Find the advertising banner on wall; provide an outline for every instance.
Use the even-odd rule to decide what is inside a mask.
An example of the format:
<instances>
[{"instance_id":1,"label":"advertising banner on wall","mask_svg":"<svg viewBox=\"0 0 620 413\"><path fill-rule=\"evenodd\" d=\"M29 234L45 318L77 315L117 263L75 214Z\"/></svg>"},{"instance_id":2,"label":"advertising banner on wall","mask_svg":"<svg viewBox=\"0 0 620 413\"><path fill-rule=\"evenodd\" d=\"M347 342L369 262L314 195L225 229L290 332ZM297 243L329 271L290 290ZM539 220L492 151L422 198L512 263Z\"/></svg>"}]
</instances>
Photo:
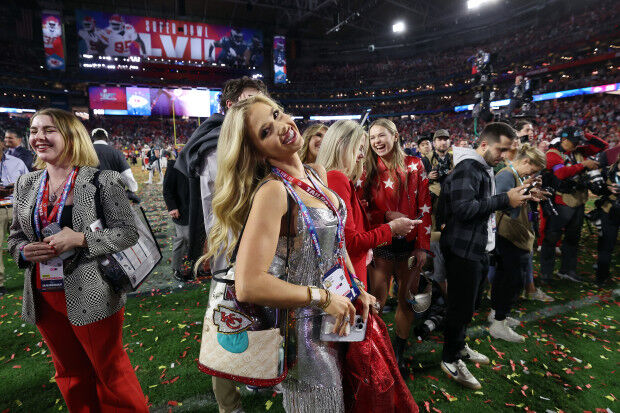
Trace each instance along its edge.
<instances>
[{"instance_id":1,"label":"advertising banner on wall","mask_svg":"<svg viewBox=\"0 0 620 413\"><path fill-rule=\"evenodd\" d=\"M127 114L127 101L124 87L89 87L89 92L90 108L116 112L115 114ZM124 112L126 113L119 113Z\"/></svg>"},{"instance_id":2,"label":"advertising banner on wall","mask_svg":"<svg viewBox=\"0 0 620 413\"><path fill-rule=\"evenodd\" d=\"M263 62L263 37L261 31L251 29L165 19L114 14L77 9L76 14L80 59L84 54L94 56L125 57L134 56L215 63L233 66L260 67Z\"/></svg>"},{"instance_id":3,"label":"advertising banner on wall","mask_svg":"<svg viewBox=\"0 0 620 413\"><path fill-rule=\"evenodd\" d=\"M274 83L286 83L287 81L286 54L285 56L285 36L274 36L273 49L274 76Z\"/></svg>"},{"instance_id":4,"label":"advertising banner on wall","mask_svg":"<svg viewBox=\"0 0 620 413\"><path fill-rule=\"evenodd\" d=\"M49 70L65 70L65 58L63 28L60 12L44 11L42 14L42 30L46 65Z\"/></svg>"}]
</instances>

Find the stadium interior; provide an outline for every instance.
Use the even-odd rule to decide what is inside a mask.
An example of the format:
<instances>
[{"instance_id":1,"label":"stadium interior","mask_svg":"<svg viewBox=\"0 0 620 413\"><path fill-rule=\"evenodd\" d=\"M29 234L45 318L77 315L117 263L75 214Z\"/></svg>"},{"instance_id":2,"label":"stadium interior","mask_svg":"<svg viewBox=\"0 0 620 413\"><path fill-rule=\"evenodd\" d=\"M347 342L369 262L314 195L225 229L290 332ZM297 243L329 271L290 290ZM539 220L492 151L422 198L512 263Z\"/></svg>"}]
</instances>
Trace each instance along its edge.
<instances>
[{"instance_id":1,"label":"stadium interior","mask_svg":"<svg viewBox=\"0 0 620 413\"><path fill-rule=\"evenodd\" d=\"M473 147L483 127L490 122L526 119L535 127L529 143L545 150L563 127L576 125L606 141L611 149L620 145L620 1L616 0L24 0L2 0L0 10L0 131L16 130L27 139L32 114L45 107L61 108L79 116L88 131L105 128L110 145L126 154L139 186L138 193L165 257L148 282L128 299L123 332L125 346L152 412L218 411L209 378L196 367L205 308L209 291L209 277L199 277L180 286L170 275L173 227L165 208L160 185L149 185L153 176L139 164L143 147L182 149L197 128L220 108L218 99L225 81L245 76L264 81L271 96L294 118L300 132L316 122L388 118L396 124L404 148L415 150L419 139L446 128L454 146ZM490 304L486 297L468 342L492 357L491 368L470 368L483 383L482 391L470 392L447 380L438 366L444 337L435 331L428 340L409 338L407 384L421 411L466 412L476 411L619 412L618 345L618 280L620 276L620 255L616 238L611 275L614 283L605 289L568 283L547 290L556 303L518 301L514 312L525 322L526 344L507 344L491 341L483 325ZM68 410L54 380L54 367L37 329L20 321L23 272L5 251L8 295L0 296L0 412L46 412ZM245 412L283 412L281 392L240 386ZM589 217L583 227L578 269L593 276L598 232ZM383 317L393 338L395 314L386 311ZM592 211L596 197L591 196L585 211ZM533 273L538 277L541 265L536 257Z\"/></svg>"}]
</instances>

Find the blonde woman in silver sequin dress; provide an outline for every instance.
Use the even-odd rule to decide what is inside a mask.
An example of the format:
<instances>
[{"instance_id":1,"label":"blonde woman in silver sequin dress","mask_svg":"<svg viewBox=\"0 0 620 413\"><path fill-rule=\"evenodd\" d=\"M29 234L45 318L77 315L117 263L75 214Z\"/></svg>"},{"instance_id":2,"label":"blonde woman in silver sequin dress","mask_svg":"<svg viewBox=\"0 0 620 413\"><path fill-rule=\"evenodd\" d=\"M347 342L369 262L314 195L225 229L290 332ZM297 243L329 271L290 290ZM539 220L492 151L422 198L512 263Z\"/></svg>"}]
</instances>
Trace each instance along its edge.
<instances>
[{"instance_id":1,"label":"blonde woman in silver sequin dress","mask_svg":"<svg viewBox=\"0 0 620 413\"><path fill-rule=\"evenodd\" d=\"M218 147L216 190L213 202L214 222L208 241L210 256L223 249L230 255L234 247L234 239L240 234L244 220L248 217L236 260L235 285L237 297L240 301L275 307L291 309L289 372L283 384L284 406L288 412L344 412L344 401L340 358L342 353L339 343L323 342L319 338L322 314L327 313L336 317L335 332L344 335L355 318L355 308L348 298L332 294L328 305L327 292L321 288L321 279L324 273L335 265L337 255L342 255L349 269L353 268L343 245L341 249L336 242L337 215L322 202L297 187L295 191L307 208L315 227L321 254L319 258L312 245L309 231L296 204L292 201L292 224L288 282L282 280L286 255L288 196L286 186L271 173L271 167L276 167L309 185L320 180L319 188L337 209L342 220L346 219L346 210L341 199L325 186L325 170L321 167L310 168L302 164L297 153L304 142L293 120L276 103L261 94L235 104L227 113L220 135ZM358 299L363 305L363 317L367 318L369 309L377 300L363 291ZM236 235L229 240L228 233Z\"/></svg>"}]
</instances>

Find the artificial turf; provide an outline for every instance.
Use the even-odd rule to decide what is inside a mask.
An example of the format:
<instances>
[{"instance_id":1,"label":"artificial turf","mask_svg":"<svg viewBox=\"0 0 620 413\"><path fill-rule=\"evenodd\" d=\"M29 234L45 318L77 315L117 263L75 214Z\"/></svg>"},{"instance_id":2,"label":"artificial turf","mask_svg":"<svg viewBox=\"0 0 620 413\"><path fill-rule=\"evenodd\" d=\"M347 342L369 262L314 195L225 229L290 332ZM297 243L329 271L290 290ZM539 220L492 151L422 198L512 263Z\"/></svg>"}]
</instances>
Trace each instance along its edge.
<instances>
[{"instance_id":1,"label":"artificial turf","mask_svg":"<svg viewBox=\"0 0 620 413\"><path fill-rule=\"evenodd\" d=\"M489 302L485 299L479 315L472 324L477 330L469 345L492 358L491 366L470 366L470 370L482 383L482 389L477 392L466 390L448 379L439 369L442 335L431 336L429 341L421 342L411 339L407 355L411 369L407 382L422 411L462 412L481 411L593 412L618 411L620 390L617 370L619 361L618 310L617 294L610 288L600 290L589 284L562 283L546 290L557 300L553 304L520 300L515 317L535 317L516 330L528 337L523 345L490 339L484 328ZM210 377L198 371L196 364L200 343L201 328L208 297L208 279L193 283L179 291L162 293L157 291L128 300L124 328L124 343L152 411L184 411L217 412ZM68 410L53 379L54 371L49 352L36 328L20 321L23 274L4 253L9 294L0 298L0 412L50 412ZM258 394L248 393L244 388L243 405L246 412L282 412L281 395L269 392ZM595 259L595 235L584 230L579 270L593 279L592 265ZM561 305L554 316L536 315L537 310ZM616 276L613 286L617 288L620 260L616 252L612 272ZM145 199L146 207L155 213L161 207L159 199L152 201ZM392 334L393 312L383 316ZM591 301L582 301L578 308L571 308L566 304L589 297Z\"/></svg>"}]
</instances>

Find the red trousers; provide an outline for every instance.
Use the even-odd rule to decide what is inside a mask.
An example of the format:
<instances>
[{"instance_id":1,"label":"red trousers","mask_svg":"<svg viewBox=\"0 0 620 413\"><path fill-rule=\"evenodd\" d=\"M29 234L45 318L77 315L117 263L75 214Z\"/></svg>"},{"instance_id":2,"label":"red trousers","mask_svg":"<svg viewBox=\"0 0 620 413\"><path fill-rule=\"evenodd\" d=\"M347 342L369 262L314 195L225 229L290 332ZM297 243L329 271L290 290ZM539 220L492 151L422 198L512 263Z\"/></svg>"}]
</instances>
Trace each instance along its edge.
<instances>
[{"instance_id":1,"label":"red trousers","mask_svg":"<svg viewBox=\"0 0 620 413\"><path fill-rule=\"evenodd\" d=\"M104 412L148 412L145 398L122 342L122 327L124 316L124 309L103 320L83 326L75 326L70 323L67 316L65 296L64 291L40 292L37 297L39 303L40 317L37 326L50 350L56 371L55 380L64 398L70 412Z\"/></svg>"}]
</instances>

